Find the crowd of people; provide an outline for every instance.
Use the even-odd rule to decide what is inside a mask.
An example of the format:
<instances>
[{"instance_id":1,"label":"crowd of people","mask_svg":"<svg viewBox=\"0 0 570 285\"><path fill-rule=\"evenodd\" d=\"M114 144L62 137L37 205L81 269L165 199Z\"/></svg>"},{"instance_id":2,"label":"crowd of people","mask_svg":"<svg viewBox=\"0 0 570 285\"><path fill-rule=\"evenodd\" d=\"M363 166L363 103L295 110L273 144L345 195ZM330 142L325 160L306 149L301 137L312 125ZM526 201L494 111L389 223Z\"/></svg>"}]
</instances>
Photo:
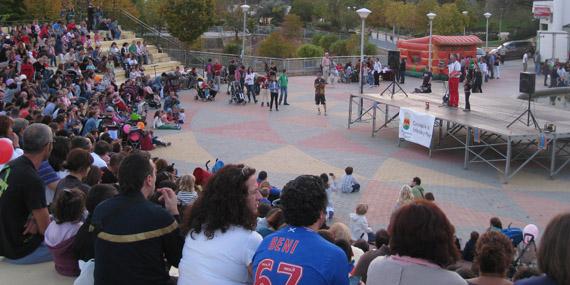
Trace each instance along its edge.
<instances>
[{"instance_id":1,"label":"crowd of people","mask_svg":"<svg viewBox=\"0 0 570 285\"><path fill-rule=\"evenodd\" d=\"M55 271L64 276L76 277L75 284L428 284L513 284L570 284L570 213L563 213L553 218L541 235L535 225L526 226L518 243L498 218L492 218L488 229L473 233L464 247L460 246L453 226L430 192L426 192L419 176L402 186L386 229L372 230L365 215L373 205L358 204L345 225L334 214L335 196L359 192L361 187L349 166L338 182L332 173L299 175L280 188L270 183L267 173L242 164L217 165L210 171L199 168L192 173L179 173L173 164L146 151L156 146L169 146L146 126L146 105L163 106L154 114L153 127L179 129L186 119L176 92L184 77L164 75L151 80L145 76L129 79L118 87L109 71L99 70L100 62L146 61L135 43L121 52L99 57L92 52L97 50L97 39L90 50L88 34L82 31L83 24L75 26L72 22L64 26L58 23L17 27L2 35L0 55L2 84L0 88L0 137L9 139L13 148L12 158L0 169L0 255L5 263L20 264L53 262ZM261 105L277 111L282 102L287 105L287 73L271 65L262 77L233 62L226 71L255 104L260 93ZM223 68L215 61L205 66L205 84L221 85ZM330 74L315 79L315 99L317 106L325 104L324 89ZM260 77L267 78L258 88L268 90L266 97L255 89ZM171 266L178 268L179 277L169 276ZM50 56L54 56L57 69L51 73ZM180 74L196 74L195 70L176 70ZM372 86L376 83L374 62Z\"/></svg>"}]
</instances>

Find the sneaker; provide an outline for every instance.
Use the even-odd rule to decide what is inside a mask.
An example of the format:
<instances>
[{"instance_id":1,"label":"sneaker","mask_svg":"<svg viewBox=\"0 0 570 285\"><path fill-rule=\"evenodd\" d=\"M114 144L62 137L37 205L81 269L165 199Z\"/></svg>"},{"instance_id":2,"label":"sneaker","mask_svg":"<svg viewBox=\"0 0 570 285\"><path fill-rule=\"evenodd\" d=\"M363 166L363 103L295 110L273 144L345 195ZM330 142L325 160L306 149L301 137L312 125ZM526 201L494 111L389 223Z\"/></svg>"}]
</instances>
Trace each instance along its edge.
<instances>
[{"instance_id":1,"label":"sneaker","mask_svg":"<svg viewBox=\"0 0 570 285\"><path fill-rule=\"evenodd\" d=\"M276 108L276 111L278 111L280 110Z\"/></svg>"},{"instance_id":2,"label":"sneaker","mask_svg":"<svg viewBox=\"0 0 570 285\"><path fill-rule=\"evenodd\" d=\"M269 109L269 111L272 111L272 109Z\"/></svg>"},{"instance_id":3,"label":"sneaker","mask_svg":"<svg viewBox=\"0 0 570 285\"><path fill-rule=\"evenodd\" d=\"M284 105L288 105L287 106L291 104L285 103L284 104Z\"/></svg>"},{"instance_id":4,"label":"sneaker","mask_svg":"<svg viewBox=\"0 0 570 285\"><path fill-rule=\"evenodd\" d=\"M264 106L264 102L261 102L261 107L263 107Z\"/></svg>"}]
</instances>

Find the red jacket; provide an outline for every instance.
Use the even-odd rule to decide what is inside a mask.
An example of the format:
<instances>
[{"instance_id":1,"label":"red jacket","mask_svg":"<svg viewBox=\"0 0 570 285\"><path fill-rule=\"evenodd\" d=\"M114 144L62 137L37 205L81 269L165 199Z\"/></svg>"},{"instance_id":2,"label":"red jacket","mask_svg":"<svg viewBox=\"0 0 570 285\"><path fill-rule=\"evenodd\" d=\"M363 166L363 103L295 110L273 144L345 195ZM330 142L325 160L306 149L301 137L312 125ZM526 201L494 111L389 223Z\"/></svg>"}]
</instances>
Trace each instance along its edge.
<instances>
[{"instance_id":1,"label":"red jacket","mask_svg":"<svg viewBox=\"0 0 570 285\"><path fill-rule=\"evenodd\" d=\"M28 81L32 81L34 76L35 70L32 64L26 63L25 63L21 65L21 74L27 75L26 76Z\"/></svg>"}]
</instances>

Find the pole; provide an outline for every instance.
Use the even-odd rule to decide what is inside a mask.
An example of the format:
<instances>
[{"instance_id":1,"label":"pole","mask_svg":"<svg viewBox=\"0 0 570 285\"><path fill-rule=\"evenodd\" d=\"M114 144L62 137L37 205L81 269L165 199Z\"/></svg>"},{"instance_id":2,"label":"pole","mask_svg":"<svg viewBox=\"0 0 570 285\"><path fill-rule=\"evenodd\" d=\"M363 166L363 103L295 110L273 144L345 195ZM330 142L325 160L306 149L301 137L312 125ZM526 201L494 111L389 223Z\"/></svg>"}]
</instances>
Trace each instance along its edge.
<instances>
[{"instance_id":1,"label":"pole","mask_svg":"<svg viewBox=\"0 0 570 285\"><path fill-rule=\"evenodd\" d=\"M486 41L485 45L487 51L488 49L488 42L489 26L489 19L487 16L486 21Z\"/></svg>"},{"instance_id":2,"label":"pole","mask_svg":"<svg viewBox=\"0 0 570 285\"><path fill-rule=\"evenodd\" d=\"M429 46L429 58L428 69L431 73L432 69L432 26L433 20L430 19L429 23L430 25Z\"/></svg>"},{"instance_id":3,"label":"pole","mask_svg":"<svg viewBox=\"0 0 570 285\"><path fill-rule=\"evenodd\" d=\"M360 81L360 94L363 94L363 86L364 80L363 82L364 68L364 33L365 21L366 20L362 19L361 24L361 34L360 53L360 74L361 76L359 77Z\"/></svg>"},{"instance_id":4,"label":"pole","mask_svg":"<svg viewBox=\"0 0 570 285\"><path fill-rule=\"evenodd\" d=\"M242 44L241 59L243 63L243 61L245 53L245 46L246 28L246 11L243 11L243 27Z\"/></svg>"},{"instance_id":5,"label":"pole","mask_svg":"<svg viewBox=\"0 0 570 285\"><path fill-rule=\"evenodd\" d=\"M463 34L465 37L466 33L466 27L464 25L464 32Z\"/></svg>"}]
</instances>

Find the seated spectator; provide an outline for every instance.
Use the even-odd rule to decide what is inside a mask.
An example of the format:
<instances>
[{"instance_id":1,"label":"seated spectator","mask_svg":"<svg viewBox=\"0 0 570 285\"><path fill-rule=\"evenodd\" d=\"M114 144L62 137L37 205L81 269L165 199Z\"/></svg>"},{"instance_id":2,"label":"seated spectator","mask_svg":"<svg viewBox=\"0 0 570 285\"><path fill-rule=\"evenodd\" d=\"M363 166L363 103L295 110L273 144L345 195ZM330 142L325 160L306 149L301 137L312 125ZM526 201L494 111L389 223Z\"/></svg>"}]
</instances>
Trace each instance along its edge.
<instances>
[{"instance_id":1,"label":"seated spectator","mask_svg":"<svg viewBox=\"0 0 570 285\"><path fill-rule=\"evenodd\" d=\"M253 284L285 284L288 279L293 276L297 277L296 283L316 285L348 284L348 274L350 269L348 264L347 257L342 250L322 237L319 230L324 223L327 200L325 189L320 177L306 175L300 176L286 184L282 192L280 203L286 222L288 226L266 237L258 248L253 259L252 274L255 279Z\"/></svg>"},{"instance_id":2,"label":"seated spectator","mask_svg":"<svg viewBox=\"0 0 570 285\"><path fill-rule=\"evenodd\" d=\"M477 241L479 237L479 233L475 231L474 231L472 232L471 232L469 241L467 241L463 250L462 255L463 260L471 262L473 262L475 254L475 248Z\"/></svg>"},{"instance_id":3,"label":"seated spectator","mask_svg":"<svg viewBox=\"0 0 570 285\"><path fill-rule=\"evenodd\" d=\"M227 165L212 176L206 186L203 194L193 205L185 218L184 225L188 232L186 236L183 252L183 256L180 262L178 284L244 284L250 282L251 277L248 272L248 268L251 264L254 254L262 239L260 235L254 232L260 195L256 185L255 169L242 165Z\"/></svg>"},{"instance_id":4,"label":"seated spectator","mask_svg":"<svg viewBox=\"0 0 570 285\"><path fill-rule=\"evenodd\" d=\"M435 198L432 192L429 192L425 193L425 199L429 201L434 202L435 200Z\"/></svg>"},{"instance_id":5,"label":"seated spectator","mask_svg":"<svg viewBox=\"0 0 570 285\"><path fill-rule=\"evenodd\" d=\"M270 210L266 217L267 224L268 225L257 230L256 231L263 237L265 237L272 233L279 230L281 227L285 225L285 222L282 210L279 208L272 208L274 209Z\"/></svg>"},{"instance_id":6,"label":"seated spectator","mask_svg":"<svg viewBox=\"0 0 570 285\"><path fill-rule=\"evenodd\" d=\"M411 187L411 191L414 198L415 199L420 199L424 198L424 193L425 191L421 185L421 179L418 177L414 177L410 186Z\"/></svg>"},{"instance_id":7,"label":"seated spectator","mask_svg":"<svg viewBox=\"0 0 570 285\"><path fill-rule=\"evenodd\" d=\"M503 228L501 220L497 217L492 217L490 220L490 226L487 231L492 231L501 232Z\"/></svg>"},{"instance_id":8,"label":"seated spectator","mask_svg":"<svg viewBox=\"0 0 570 285\"><path fill-rule=\"evenodd\" d=\"M368 242L361 239L356 241L353 244L353 246L358 248L362 250L365 253L369 251L370 250L370 246Z\"/></svg>"},{"instance_id":9,"label":"seated spectator","mask_svg":"<svg viewBox=\"0 0 570 285\"><path fill-rule=\"evenodd\" d=\"M350 213L350 220L349 225L351 232L351 237L354 242L361 239L368 242L368 234L372 232L372 228L368 227L368 222L365 216L368 210L368 204L358 204L355 213Z\"/></svg>"},{"instance_id":10,"label":"seated spectator","mask_svg":"<svg viewBox=\"0 0 570 285\"><path fill-rule=\"evenodd\" d=\"M545 274L542 276L521 280L515 283L517 285L559 285L570 284L570 270L567 269L570 267L570 247L568 241L570 238L570 213L562 213L550 220L542 236L538 252L538 269Z\"/></svg>"},{"instance_id":11,"label":"seated spectator","mask_svg":"<svg viewBox=\"0 0 570 285\"><path fill-rule=\"evenodd\" d=\"M178 186L178 191L177 196L183 206L192 205L198 197L198 193L197 189L198 187L195 182L195 177L191 174L187 175L184 175L179 178L177 182Z\"/></svg>"},{"instance_id":12,"label":"seated spectator","mask_svg":"<svg viewBox=\"0 0 570 285\"><path fill-rule=\"evenodd\" d=\"M463 285L467 282L454 272L448 271L444 268L454 263L459 259L459 253L454 244L454 228L445 215L435 204L425 201L417 200L402 207L392 216L388 230L390 237L390 250L392 255L384 259L374 259L368 268L367 285L381 284L386 285L398 284L402 285L445 284L450 285L459 284Z\"/></svg>"},{"instance_id":13,"label":"seated spectator","mask_svg":"<svg viewBox=\"0 0 570 285\"><path fill-rule=\"evenodd\" d=\"M180 125L170 123L164 120L163 119L163 111L159 110L158 109L155 113L153 123L153 128L158 129L176 130L180 130L181 129Z\"/></svg>"},{"instance_id":14,"label":"seated spectator","mask_svg":"<svg viewBox=\"0 0 570 285\"><path fill-rule=\"evenodd\" d=\"M178 226L178 212L176 195L171 189L165 188L159 189L155 192L156 171L148 153L142 151L131 154L124 159L119 168L119 176L120 194L98 205L93 214L91 223L97 235L95 243L95 257L96 261L94 275L95 284L168 284L172 283L166 264L177 266L180 260L183 243ZM155 194L164 206L146 200Z\"/></svg>"},{"instance_id":15,"label":"seated spectator","mask_svg":"<svg viewBox=\"0 0 570 285\"><path fill-rule=\"evenodd\" d=\"M52 209L54 219L49 225L45 233L45 242L54 258L55 268L58 273L65 276L78 276L80 272L78 262L73 253L73 244L77 233L82 224L81 220L85 207L85 193L81 190L77 188L67 188L58 192L55 197Z\"/></svg>"},{"instance_id":16,"label":"seated spectator","mask_svg":"<svg viewBox=\"0 0 570 285\"><path fill-rule=\"evenodd\" d=\"M376 250L369 251L364 253L356 264L355 270L353 272L353 276L359 277L362 282L366 283L367 279L367 274L368 268L371 262L378 257L382 256L386 256L390 254L389 243L390 239L388 233L385 229L381 229L375 233L375 244Z\"/></svg>"},{"instance_id":17,"label":"seated spectator","mask_svg":"<svg viewBox=\"0 0 570 285\"><path fill-rule=\"evenodd\" d=\"M523 230L523 241L517 245L516 252L518 264L516 265L524 265L532 267L536 267L537 259L536 255L537 251L536 243L535 242L538 238L539 231L536 225L532 224L528 224Z\"/></svg>"},{"instance_id":18,"label":"seated spectator","mask_svg":"<svg viewBox=\"0 0 570 285\"><path fill-rule=\"evenodd\" d=\"M102 172L101 183L108 184L114 184L118 182L118 180L117 175L120 164L125 157L126 155L122 153L113 153L110 158L109 162L108 167L102 169Z\"/></svg>"},{"instance_id":19,"label":"seated spectator","mask_svg":"<svg viewBox=\"0 0 570 285\"><path fill-rule=\"evenodd\" d=\"M508 237L501 233L493 231L490 231L483 234L477 241L475 253L474 267L478 269L479 277L468 280L468 284L479 285L486 285L503 284L507 285L512 284L506 277L514 256L514 251L512 243Z\"/></svg>"},{"instance_id":20,"label":"seated spectator","mask_svg":"<svg viewBox=\"0 0 570 285\"><path fill-rule=\"evenodd\" d=\"M110 158L108 154L112 151L111 145L107 142L102 140L100 141L99 141L95 144L94 149L91 155L93 158L93 166L97 167L98 168L106 168Z\"/></svg>"},{"instance_id":21,"label":"seated spectator","mask_svg":"<svg viewBox=\"0 0 570 285\"><path fill-rule=\"evenodd\" d=\"M395 206L393 212L395 212L402 207L412 202L413 202L414 198L410 186L406 185L403 185L401 189Z\"/></svg>"},{"instance_id":22,"label":"seated spectator","mask_svg":"<svg viewBox=\"0 0 570 285\"><path fill-rule=\"evenodd\" d=\"M262 197L260 200L260 203L264 203L270 205L271 205L271 201L268 199L270 191L271 186L270 186L269 182L265 181L259 185L259 190Z\"/></svg>"},{"instance_id":23,"label":"seated spectator","mask_svg":"<svg viewBox=\"0 0 570 285\"><path fill-rule=\"evenodd\" d=\"M42 162L48 159L51 151L53 138L51 129L47 126L42 124L32 124L23 132L23 138L25 142L23 155L7 164L0 173L0 177L4 186L0 187L0 256L4 256L4 261L16 264L31 264L40 263L52 260L52 256L47 247L43 242L43 236L50 222L50 218L45 199L44 185L38 174L38 168Z\"/></svg>"},{"instance_id":24,"label":"seated spectator","mask_svg":"<svg viewBox=\"0 0 570 285\"><path fill-rule=\"evenodd\" d=\"M272 206L264 203L260 203L258 206L258 211L257 222L256 231L258 231L262 228L267 227L269 226L266 218L273 209Z\"/></svg>"},{"instance_id":25,"label":"seated spectator","mask_svg":"<svg viewBox=\"0 0 570 285\"><path fill-rule=\"evenodd\" d=\"M345 168L345 174L341 179L340 185L342 193L351 193L360 191L360 185L354 177L353 174L353 168L349 166Z\"/></svg>"},{"instance_id":26,"label":"seated spectator","mask_svg":"<svg viewBox=\"0 0 570 285\"><path fill-rule=\"evenodd\" d=\"M73 243L73 247L75 258L82 261L88 261L95 258L94 247L96 236L95 232L89 230L91 223L92 216L97 206L102 202L117 195L118 193L117 189L111 185L103 184L99 184L92 187L87 195L86 202L86 209L89 213L83 225L79 229Z\"/></svg>"},{"instance_id":27,"label":"seated spectator","mask_svg":"<svg viewBox=\"0 0 570 285\"><path fill-rule=\"evenodd\" d=\"M353 241L351 237L351 233L349 228L344 223L336 222L329 228L329 231L333 234L335 241L340 240L345 240L349 242L350 245L352 241ZM362 250L351 245L351 250L353 254L353 261L355 265L357 263L359 259L364 253Z\"/></svg>"},{"instance_id":28,"label":"seated spectator","mask_svg":"<svg viewBox=\"0 0 570 285\"><path fill-rule=\"evenodd\" d=\"M536 268L525 266L524 265L519 267L518 266L517 270L512 279L512 281L516 283L517 281L534 277L538 277L542 275L540 271Z\"/></svg>"},{"instance_id":29,"label":"seated spectator","mask_svg":"<svg viewBox=\"0 0 570 285\"><path fill-rule=\"evenodd\" d=\"M62 166L70 172L64 179L60 180L56 188L56 194L62 190L67 189L78 188L86 194L90 191L90 186L82 182L87 176L93 162L93 159L90 154L86 151L82 149L74 149L69 152L66 160Z\"/></svg>"}]
</instances>

